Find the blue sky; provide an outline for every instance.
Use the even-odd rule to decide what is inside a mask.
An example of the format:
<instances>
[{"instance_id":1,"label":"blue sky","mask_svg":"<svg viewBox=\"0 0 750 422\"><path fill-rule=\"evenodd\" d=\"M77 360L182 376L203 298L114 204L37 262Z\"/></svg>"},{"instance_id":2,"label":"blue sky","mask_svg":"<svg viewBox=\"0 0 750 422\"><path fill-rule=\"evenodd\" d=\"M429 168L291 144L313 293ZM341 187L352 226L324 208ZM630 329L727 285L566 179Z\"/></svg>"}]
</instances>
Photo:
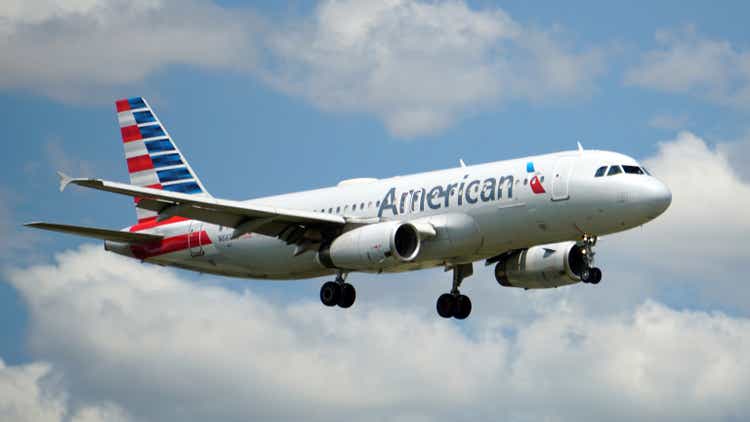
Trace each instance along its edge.
<instances>
[{"instance_id":1,"label":"blue sky","mask_svg":"<svg viewBox=\"0 0 750 422\"><path fill-rule=\"evenodd\" d=\"M0 114L4 131L0 175L0 232L6 255L0 261L0 357L10 370L26 370L42 363L66 380L67 411L71 414L112 402L118 417L149 420L163 414L117 395L91 397L89 389L102 387L90 378L71 377L70 350L40 339L46 331L43 298L34 295L34 272L47 265L63 272L64 264L53 256L66 250L71 262L98 254L78 247L86 240L26 231L22 222L40 220L118 228L134 223L134 211L128 198L74 189L59 194L55 170L114 180L127 180L113 100L134 95L147 98L213 196L242 199L332 185L345 178L390 176L455 166L459 159L476 163L574 148L579 140L585 147L620 151L644 160L671 185L677 199L665 220L602 244L599 256L608 278L597 292L581 285L528 297L492 286L485 307L473 322L445 329L470 345L500 324L508 334L554 320L548 313L573 307L573 314L638 321L638 315L664 314L680 323L719 315L738 327L740 337L748 337L749 294L743 268L750 256L741 241L750 228L744 220L742 193L750 191L747 167L750 150L750 39L746 19L750 6L745 2L706 3L678 1L609 3L586 1L537 4L522 1L386 2L135 2L80 1L76 2L13 2L0 8L0 32L9 34L0 44ZM444 274L434 271L393 277L393 281L357 275L361 324L368 327L382 306L395 321L401 308L428 322L435 298L449 283ZM244 294L289 313L315 299L321 280L278 284L221 279L176 271L167 275L188 291L198 285L219 286L230 301ZM735 414L697 413L713 419L744 419L750 411L732 399L749 388L745 381L717 393ZM488 272L480 272L471 283L494 285ZM747 343L718 350L723 353L747 351ZM521 408L510 416L544 416ZM354 400L353 408L379 406ZM390 297L403 283L402 299ZM717 229L710 220L727 222ZM745 360L737 373L749 370Z\"/></svg>"}]
</instances>

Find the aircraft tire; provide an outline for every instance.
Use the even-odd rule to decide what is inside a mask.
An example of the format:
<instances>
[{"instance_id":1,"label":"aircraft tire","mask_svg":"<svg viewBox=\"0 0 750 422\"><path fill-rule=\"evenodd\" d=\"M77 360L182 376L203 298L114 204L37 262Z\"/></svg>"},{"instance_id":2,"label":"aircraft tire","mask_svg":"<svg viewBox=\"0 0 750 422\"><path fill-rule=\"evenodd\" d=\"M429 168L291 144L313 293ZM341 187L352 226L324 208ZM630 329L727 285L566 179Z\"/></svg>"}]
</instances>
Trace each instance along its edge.
<instances>
[{"instance_id":1,"label":"aircraft tire","mask_svg":"<svg viewBox=\"0 0 750 422\"><path fill-rule=\"evenodd\" d=\"M597 267L595 267L590 270L591 272L591 278L590 283L594 284L598 284L601 281L602 277L602 270Z\"/></svg>"},{"instance_id":2,"label":"aircraft tire","mask_svg":"<svg viewBox=\"0 0 750 422\"><path fill-rule=\"evenodd\" d=\"M441 317L445 318L449 318L453 317L456 309L456 300L455 296L449 293L445 293L440 296L437 301L436 306L437 312Z\"/></svg>"},{"instance_id":3,"label":"aircraft tire","mask_svg":"<svg viewBox=\"0 0 750 422\"><path fill-rule=\"evenodd\" d=\"M472 305L471 301L469 297L464 295L459 295L455 301L455 311L454 318L461 320L466 319L470 314L472 309Z\"/></svg>"},{"instance_id":4,"label":"aircraft tire","mask_svg":"<svg viewBox=\"0 0 750 422\"><path fill-rule=\"evenodd\" d=\"M337 305L341 294L341 288L337 282L330 281L323 284L320 291L320 297L321 301L324 305L329 307Z\"/></svg>"},{"instance_id":5,"label":"aircraft tire","mask_svg":"<svg viewBox=\"0 0 750 422\"><path fill-rule=\"evenodd\" d=\"M581 281L584 283L591 283L592 277L592 269L590 268L584 268L580 275Z\"/></svg>"},{"instance_id":6,"label":"aircraft tire","mask_svg":"<svg viewBox=\"0 0 750 422\"><path fill-rule=\"evenodd\" d=\"M342 308L347 308L351 307L354 303L356 298L356 291L353 285L345 283L340 286L340 294L338 300L338 306Z\"/></svg>"}]
</instances>

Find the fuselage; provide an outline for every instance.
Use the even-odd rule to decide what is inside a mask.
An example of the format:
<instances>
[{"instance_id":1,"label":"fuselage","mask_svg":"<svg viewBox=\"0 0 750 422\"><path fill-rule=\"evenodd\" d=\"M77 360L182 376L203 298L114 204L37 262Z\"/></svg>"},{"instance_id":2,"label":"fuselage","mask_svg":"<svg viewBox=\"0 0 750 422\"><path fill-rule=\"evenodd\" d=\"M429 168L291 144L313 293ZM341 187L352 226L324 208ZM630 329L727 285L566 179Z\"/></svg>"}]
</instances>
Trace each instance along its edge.
<instances>
[{"instance_id":1,"label":"fuselage","mask_svg":"<svg viewBox=\"0 0 750 422\"><path fill-rule=\"evenodd\" d=\"M577 150L381 179L356 179L342 182L337 186L249 200L245 203L342 215L353 224L400 220L407 220L416 224L425 223L436 228L436 236L424 244L415 260L380 270L394 272L473 262L495 256L507 251L548 243L580 239L583 234L601 236L639 226L657 217L670 205L671 193L664 183L646 173L634 158L614 152L587 150ZM335 270L322 264L315 249L299 253L298 247L273 237L252 233L233 239L232 229L198 221L172 217L164 221L144 221L125 230L165 236L163 241L137 247L107 242L108 250L159 264L236 277L267 279L301 279L333 274ZM619 173L597 175L602 166L609 173L612 166L619 166Z\"/></svg>"}]
</instances>

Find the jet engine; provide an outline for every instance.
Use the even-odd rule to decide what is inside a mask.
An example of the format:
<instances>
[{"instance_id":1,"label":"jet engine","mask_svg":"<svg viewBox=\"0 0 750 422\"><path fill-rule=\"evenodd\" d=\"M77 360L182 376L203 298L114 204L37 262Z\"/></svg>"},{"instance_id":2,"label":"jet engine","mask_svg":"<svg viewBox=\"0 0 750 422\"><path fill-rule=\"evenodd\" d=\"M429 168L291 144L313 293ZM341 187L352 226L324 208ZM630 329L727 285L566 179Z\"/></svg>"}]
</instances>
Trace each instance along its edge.
<instances>
[{"instance_id":1,"label":"jet engine","mask_svg":"<svg viewBox=\"0 0 750 422\"><path fill-rule=\"evenodd\" d=\"M416 227L410 223L394 221L367 225L345 232L333 240L330 245L319 252L318 259L325 267L366 271L376 271L411 261L418 255L421 243L419 233Z\"/></svg>"},{"instance_id":2,"label":"jet engine","mask_svg":"<svg viewBox=\"0 0 750 422\"><path fill-rule=\"evenodd\" d=\"M499 284L508 287L517 287L529 289L549 288L581 282L581 274L588 268L582 247L573 242L563 242L559 243L535 246L527 249L513 252L499 261L495 269L495 277Z\"/></svg>"}]
</instances>

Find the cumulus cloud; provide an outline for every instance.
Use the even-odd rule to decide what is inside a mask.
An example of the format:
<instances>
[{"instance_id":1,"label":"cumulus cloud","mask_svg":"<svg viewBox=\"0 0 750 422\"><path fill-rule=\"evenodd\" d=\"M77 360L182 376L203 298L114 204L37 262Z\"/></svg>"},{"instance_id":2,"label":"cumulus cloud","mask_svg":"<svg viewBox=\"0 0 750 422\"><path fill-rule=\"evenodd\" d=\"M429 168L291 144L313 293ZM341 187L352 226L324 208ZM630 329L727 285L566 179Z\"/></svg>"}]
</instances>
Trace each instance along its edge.
<instances>
[{"instance_id":1,"label":"cumulus cloud","mask_svg":"<svg viewBox=\"0 0 750 422\"><path fill-rule=\"evenodd\" d=\"M0 416L4 421L25 422L56 422L60 421L81 422L111 421L115 422L128 420L127 416L122 409L110 403L82 407L78 409L70 409L67 400L67 393L56 385L53 372L50 365L46 363L33 363L24 365L8 366L0 358Z\"/></svg>"},{"instance_id":2,"label":"cumulus cloud","mask_svg":"<svg viewBox=\"0 0 750 422\"><path fill-rule=\"evenodd\" d=\"M693 27L689 26L678 30L662 31L656 33L656 41L660 47L642 54L640 63L626 71L625 83L666 92L689 94L717 104L741 108L750 108L750 52L739 50L728 41L703 38Z\"/></svg>"},{"instance_id":3,"label":"cumulus cloud","mask_svg":"<svg viewBox=\"0 0 750 422\"><path fill-rule=\"evenodd\" d=\"M28 303L31 317L30 342L35 355L47 364L37 367L18 394L8 395L11 403L38 403L40 376L53 378L61 401L38 405L55 415L63 405L70 413L104 406L112 412L139 420L232 420L267 419L348 420L354 416L367 420L505 419L514 420L630 420L637 419L684 420L748 418L750 407L744 398L750 393L750 321L717 313L677 311L648 300L627 312L591 317L583 308L560 301L530 321L509 320L502 326L480 322L471 330L407 307L375 306L364 300L348 311L326 309L316 302L274 303L249 291L239 292L187 282L178 273L108 254L98 248L86 246L57 255L56 263L12 270L8 277Z\"/></svg>"},{"instance_id":4,"label":"cumulus cloud","mask_svg":"<svg viewBox=\"0 0 750 422\"><path fill-rule=\"evenodd\" d=\"M126 86L170 65L184 64L212 68L242 68L252 62L253 51L249 42L253 28L251 16L248 12L224 9L208 1L192 0L181 2L166 0L139 0L135 1L113 0L57 1L30 2L22 0L12 0L0 8L0 52L3 56L0 66L0 88L10 89L19 88L32 90L65 101L96 100L96 89Z\"/></svg>"},{"instance_id":5,"label":"cumulus cloud","mask_svg":"<svg viewBox=\"0 0 750 422\"><path fill-rule=\"evenodd\" d=\"M613 264L622 268L630 268L635 262L640 270L634 272L647 276L646 281L673 296L681 296L681 301L710 309L717 306L745 313L749 311L750 292L745 285L748 257L745 238L750 231L750 222L746 216L750 203L750 183L739 174L736 167L749 165L747 156L735 156L733 160L726 151L734 149L736 144L721 144L713 146L691 132L681 132L674 139L660 143L657 154L644 160L645 165L671 188L673 197L672 203L666 213L644 227L606 238L601 245L601 253L618 257Z\"/></svg>"},{"instance_id":6,"label":"cumulus cloud","mask_svg":"<svg viewBox=\"0 0 750 422\"><path fill-rule=\"evenodd\" d=\"M411 0L372 2L364 0L322 1L312 17L293 24L270 37L269 43L276 56L274 69L264 78L283 91L302 96L323 109L337 111L362 111L378 115L394 135L408 137L430 134L453 124L460 116L483 106L514 100L539 102L588 94L592 89L594 80L602 70L603 58L599 51L592 49L578 51L560 41L565 35L558 27L547 30L521 25L499 8L476 10L459 1L424 2Z\"/></svg>"},{"instance_id":7,"label":"cumulus cloud","mask_svg":"<svg viewBox=\"0 0 750 422\"><path fill-rule=\"evenodd\" d=\"M245 71L289 95L299 96L326 111L371 113L383 121L393 135L408 137L433 134L455 123L461 116L489 106L515 100L543 103L590 94L603 67L603 55L595 48L578 49L563 41L568 37L560 27L542 28L519 24L500 8L473 9L461 1L428 2L413 0L374 2L364 0L322 1L309 17L266 18L245 8L226 8L206 0L173 1L169 0L107 0L26 2L14 0L0 11L0 51L4 58L0 65L3 76L0 88L26 88L67 102L91 98L99 89L132 85L173 64Z\"/></svg>"}]
</instances>

